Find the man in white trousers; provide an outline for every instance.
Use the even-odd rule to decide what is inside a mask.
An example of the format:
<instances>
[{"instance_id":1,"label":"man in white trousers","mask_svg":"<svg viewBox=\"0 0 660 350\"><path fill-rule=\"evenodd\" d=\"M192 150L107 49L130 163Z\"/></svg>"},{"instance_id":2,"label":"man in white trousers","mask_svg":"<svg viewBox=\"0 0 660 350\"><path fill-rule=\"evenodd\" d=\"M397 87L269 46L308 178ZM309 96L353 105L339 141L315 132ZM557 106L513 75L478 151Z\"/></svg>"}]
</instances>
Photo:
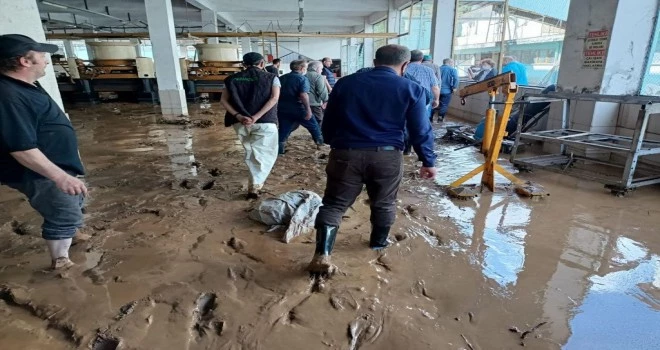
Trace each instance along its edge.
<instances>
[{"instance_id":1,"label":"man in white trousers","mask_svg":"<svg viewBox=\"0 0 660 350\"><path fill-rule=\"evenodd\" d=\"M277 76L264 70L265 60L261 53L251 52L243 56L244 71L232 75L225 80L225 89L222 94L221 103L227 111L225 118L225 126L234 128L246 152L245 158L250 174L249 178L247 199L258 199L259 193L272 169L277 158L278 152L277 105L280 94L281 84Z\"/></svg>"}]
</instances>

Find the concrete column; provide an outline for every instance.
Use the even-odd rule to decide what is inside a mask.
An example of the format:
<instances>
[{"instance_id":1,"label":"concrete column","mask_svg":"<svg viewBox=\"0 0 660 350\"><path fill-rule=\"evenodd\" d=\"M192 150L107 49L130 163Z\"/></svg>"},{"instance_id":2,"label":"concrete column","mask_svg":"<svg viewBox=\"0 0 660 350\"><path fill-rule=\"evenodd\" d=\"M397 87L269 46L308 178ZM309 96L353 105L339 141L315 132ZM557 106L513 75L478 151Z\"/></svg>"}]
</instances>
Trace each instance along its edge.
<instances>
[{"instance_id":1,"label":"concrete column","mask_svg":"<svg viewBox=\"0 0 660 350\"><path fill-rule=\"evenodd\" d=\"M217 16L215 11L203 9L201 11L202 32L217 33ZM208 44L218 44L220 38L208 38L207 41Z\"/></svg>"},{"instance_id":2,"label":"concrete column","mask_svg":"<svg viewBox=\"0 0 660 350\"><path fill-rule=\"evenodd\" d=\"M138 39L130 39L130 42L134 44L135 46L135 50L138 57L142 57L142 49L140 44L140 40Z\"/></svg>"},{"instance_id":3,"label":"concrete column","mask_svg":"<svg viewBox=\"0 0 660 350\"><path fill-rule=\"evenodd\" d=\"M146 13L149 26L149 33L154 55L161 109L163 116L169 116L188 115L188 111L185 94L182 84L179 60L179 53L175 34L172 8L172 4L170 0L145 0Z\"/></svg>"},{"instance_id":4,"label":"concrete column","mask_svg":"<svg viewBox=\"0 0 660 350\"><path fill-rule=\"evenodd\" d=\"M248 37L244 37L240 39L240 43L243 55L249 52L252 52L253 50L251 46L251 39Z\"/></svg>"},{"instance_id":5,"label":"concrete column","mask_svg":"<svg viewBox=\"0 0 660 350\"><path fill-rule=\"evenodd\" d=\"M456 0L434 0L433 7L431 34L431 46L430 51L435 62L439 64L445 58L450 58L452 54L453 41L455 24Z\"/></svg>"},{"instance_id":6,"label":"concrete column","mask_svg":"<svg viewBox=\"0 0 660 350\"><path fill-rule=\"evenodd\" d=\"M30 37L38 42L46 42L45 34L43 30L40 16L36 1L28 1L0 0L0 7L3 11L0 11L0 33L5 34L22 34ZM40 83L58 105L64 110L61 97L52 65L48 65L46 69L46 75L39 80Z\"/></svg>"},{"instance_id":7,"label":"concrete column","mask_svg":"<svg viewBox=\"0 0 660 350\"><path fill-rule=\"evenodd\" d=\"M63 43L64 44L66 57L69 58L76 57L75 52L73 48L73 45L71 40L64 40Z\"/></svg>"},{"instance_id":8,"label":"concrete column","mask_svg":"<svg viewBox=\"0 0 660 350\"><path fill-rule=\"evenodd\" d=\"M653 35L659 4L657 0L636 0L634 6L627 0L584 0L571 2L568 17L557 86L559 91L581 93L592 93L616 95L633 95L639 92L652 45ZM594 132L614 134L617 126L619 105L612 103L579 102L572 107L570 128ZM589 32L607 31L607 44L604 49L605 61L603 65L585 65L584 52ZM561 106L557 104L552 107L549 123L550 128L561 128Z\"/></svg>"},{"instance_id":9,"label":"concrete column","mask_svg":"<svg viewBox=\"0 0 660 350\"><path fill-rule=\"evenodd\" d=\"M388 26L388 33L399 33L399 22L400 12L396 6L396 0L389 0L387 24ZM388 44L399 44L399 38L392 38L388 40Z\"/></svg>"},{"instance_id":10,"label":"concrete column","mask_svg":"<svg viewBox=\"0 0 660 350\"><path fill-rule=\"evenodd\" d=\"M374 44L374 38L365 38L363 47L364 53L364 67L373 67L373 61L375 56L374 47L373 42ZM365 17L364 24L364 33L373 33L373 25L369 22L368 17Z\"/></svg>"}]
</instances>

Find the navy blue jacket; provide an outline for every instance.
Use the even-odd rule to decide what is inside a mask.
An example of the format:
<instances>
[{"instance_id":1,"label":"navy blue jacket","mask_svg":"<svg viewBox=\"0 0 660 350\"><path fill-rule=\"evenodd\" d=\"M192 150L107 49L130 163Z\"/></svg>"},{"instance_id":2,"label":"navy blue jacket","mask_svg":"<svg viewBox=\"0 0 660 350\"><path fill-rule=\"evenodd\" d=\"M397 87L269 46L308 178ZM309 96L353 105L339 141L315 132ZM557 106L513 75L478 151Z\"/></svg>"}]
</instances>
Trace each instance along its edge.
<instances>
[{"instance_id":1,"label":"navy blue jacket","mask_svg":"<svg viewBox=\"0 0 660 350\"><path fill-rule=\"evenodd\" d=\"M387 67L377 67L370 72L350 75L338 80L330 95L322 126L324 141L335 149L354 149L392 146L404 150L404 130L407 126L411 143L426 168L435 166L434 138L426 107L426 93L420 85L401 77L393 70Z\"/></svg>"}]
</instances>

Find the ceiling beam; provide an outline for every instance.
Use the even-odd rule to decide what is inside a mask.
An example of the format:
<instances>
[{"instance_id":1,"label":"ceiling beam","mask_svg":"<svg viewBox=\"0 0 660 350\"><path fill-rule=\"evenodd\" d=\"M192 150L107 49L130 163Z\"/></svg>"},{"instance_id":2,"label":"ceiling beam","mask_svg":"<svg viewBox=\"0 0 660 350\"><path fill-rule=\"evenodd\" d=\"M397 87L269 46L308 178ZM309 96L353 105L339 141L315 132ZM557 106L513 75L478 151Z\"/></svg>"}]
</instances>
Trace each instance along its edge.
<instances>
[{"instance_id":1,"label":"ceiling beam","mask_svg":"<svg viewBox=\"0 0 660 350\"><path fill-rule=\"evenodd\" d=\"M225 37L277 37L281 38L285 37L298 38L318 37L333 38L394 38L399 35L395 33L287 33L265 32L221 32L217 33L199 32L192 32L188 33L181 33L176 36L179 38L202 38ZM118 39L141 38L149 38L149 32L143 32L139 33L88 33L46 34L46 38L55 40L68 39Z\"/></svg>"}]
</instances>

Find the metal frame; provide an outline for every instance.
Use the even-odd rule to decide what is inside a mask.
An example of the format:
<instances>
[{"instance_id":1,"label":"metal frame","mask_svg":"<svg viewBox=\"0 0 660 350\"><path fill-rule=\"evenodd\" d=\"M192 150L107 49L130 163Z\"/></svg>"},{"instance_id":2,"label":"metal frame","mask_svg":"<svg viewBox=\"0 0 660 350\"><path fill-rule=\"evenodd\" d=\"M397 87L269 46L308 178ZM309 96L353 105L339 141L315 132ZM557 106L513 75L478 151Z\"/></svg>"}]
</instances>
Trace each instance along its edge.
<instances>
[{"instance_id":1,"label":"metal frame","mask_svg":"<svg viewBox=\"0 0 660 350\"><path fill-rule=\"evenodd\" d=\"M528 94L524 97L531 97L540 98L539 101L562 100L562 129L524 133L520 131L522 126L519 120L516 138L511 156L511 162L515 165L521 167L537 167L566 174L569 166L577 160L594 162L616 167L622 167L618 164L595 159L567 154L566 148L570 146L582 148L593 148L623 155L627 158L620 180L614 180L593 174L571 174L577 177L588 178L603 183L616 194L623 194L628 191L640 187L660 183L660 169L650 169L654 175L635 178L640 156L660 155L660 141L646 141L645 137L651 115L660 114L660 97L644 96L623 96L588 94L579 94L554 92L546 94ZM570 109L571 101L611 102L612 103L641 105L633 137L587 132L570 128ZM542 141L561 145L561 154L517 159L517 150L522 140Z\"/></svg>"}]
</instances>

